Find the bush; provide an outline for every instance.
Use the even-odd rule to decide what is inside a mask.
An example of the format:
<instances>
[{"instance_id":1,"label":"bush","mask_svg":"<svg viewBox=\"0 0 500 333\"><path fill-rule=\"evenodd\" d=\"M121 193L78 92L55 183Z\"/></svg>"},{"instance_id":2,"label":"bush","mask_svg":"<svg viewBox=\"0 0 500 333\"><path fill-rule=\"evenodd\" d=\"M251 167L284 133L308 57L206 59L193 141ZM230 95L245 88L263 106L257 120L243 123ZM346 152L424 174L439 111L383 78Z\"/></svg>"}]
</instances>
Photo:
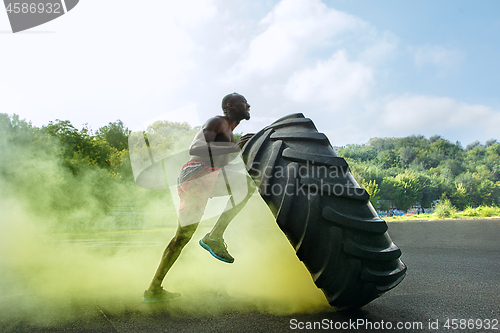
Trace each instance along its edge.
<instances>
[{"instance_id":1,"label":"bush","mask_svg":"<svg viewBox=\"0 0 500 333\"><path fill-rule=\"evenodd\" d=\"M479 216L479 212L475 209L470 206L467 206L465 210L463 212L464 215L470 217L475 217Z\"/></svg>"},{"instance_id":2,"label":"bush","mask_svg":"<svg viewBox=\"0 0 500 333\"><path fill-rule=\"evenodd\" d=\"M456 207L452 205L449 199L442 199L441 201L436 204L434 212L439 218L446 218L453 217L455 216L457 211Z\"/></svg>"},{"instance_id":3,"label":"bush","mask_svg":"<svg viewBox=\"0 0 500 333\"><path fill-rule=\"evenodd\" d=\"M500 215L500 209L499 207L491 206L485 206L481 205L475 210L477 211L479 216L483 217L487 217L496 216Z\"/></svg>"}]
</instances>

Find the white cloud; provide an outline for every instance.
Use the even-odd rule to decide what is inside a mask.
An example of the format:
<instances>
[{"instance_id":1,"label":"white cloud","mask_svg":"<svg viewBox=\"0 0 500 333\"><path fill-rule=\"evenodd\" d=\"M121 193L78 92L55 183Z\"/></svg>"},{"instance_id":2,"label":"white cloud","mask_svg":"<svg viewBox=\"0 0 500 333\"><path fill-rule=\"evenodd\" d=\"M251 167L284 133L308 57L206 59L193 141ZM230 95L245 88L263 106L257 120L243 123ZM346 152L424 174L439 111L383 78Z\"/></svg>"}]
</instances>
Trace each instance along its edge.
<instances>
[{"instance_id":1,"label":"white cloud","mask_svg":"<svg viewBox=\"0 0 500 333\"><path fill-rule=\"evenodd\" d=\"M441 46L424 46L416 49L410 49L414 54L414 59L415 63L418 68L422 68L427 66L431 66L438 69L441 72L447 72L454 69L458 68L461 64L465 58L465 54L458 50L454 50L445 48Z\"/></svg>"},{"instance_id":2,"label":"white cloud","mask_svg":"<svg viewBox=\"0 0 500 333\"><path fill-rule=\"evenodd\" d=\"M435 134L443 135L451 140L459 139L471 141L478 139L483 140L493 137L497 137L500 126L500 112L483 105L474 105L461 102L445 97L423 96L412 96L408 95L391 99L386 102L376 123L377 127L390 136L421 134L429 136Z\"/></svg>"},{"instance_id":3,"label":"white cloud","mask_svg":"<svg viewBox=\"0 0 500 333\"><path fill-rule=\"evenodd\" d=\"M281 0L268 15L261 20L260 25L265 29L250 42L247 53L231 72L231 74L239 73L244 75L254 73L266 75L287 68L300 60L310 47L349 30L354 30L365 25L363 21L351 15L329 8L319 0Z\"/></svg>"},{"instance_id":4,"label":"white cloud","mask_svg":"<svg viewBox=\"0 0 500 333\"><path fill-rule=\"evenodd\" d=\"M213 0L192 0L188 1L173 1L165 3L171 8L162 12L172 17L174 22L179 26L188 29L196 28L202 26L207 22L214 18L217 14L217 9Z\"/></svg>"},{"instance_id":5,"label":"white cloud","mask_svg":"<svg viewBox=\"0 0 500 333\"><path fill-rule=\"evenodd\" d=\"M397 37L393 34L387 31L381 34L378 33L375 29L371 29L370 39L371 39L368 45L359 55L358 60L371 65L377 65L392 58L396 51L398 46L399 41Z\"/></svg>"},{"instance_id":6,"label":"white cloud","mask_svg":"<svg viewBox=\"0 0 500 333\"><path fill-rule=\"evenodd\" d=\"M154 6L137 6L130 0L104 2L97 13L91 1L81 3L66 16L40 27L40 31L56 31L50 34L2 35L5 52L0 55L0 60L6 64L0 86L5 96L0 102L1 112L18 113L38 126L56 118L70 119L76 127L88 121L94 129L118 118L131 127L148 119L189 104L195 104L202 122L220 111L220 100L227 93L238 91L248 97L252 108L252 121L241 123L237 131L257 131L274 120L289 113L302 112L313 119L320 130L329 133L333 144L364 142L375 136L403 136L420 133L426 135L440 134L466 141L468 136L482 140L497 136L498 111L484 106L461 103L458 95L442 97L408 95L385 98L376 98L394 92L394 82L399 85L396 91L408 91L408 66L397 49L409 50L415 65L422 70L422 77L439 73L447 73L460 67L465 59L465 52L439 46L426 46L407 48L405 42L390 32L380 30L359 18L329 7L319 0L246 1L205 0L157 2Z\"/></svg>"},{"instance_id":7,"label":"white cloud","mask_svg":"<svg viewBox=\"0 0 500 333\"><path fill-rule=\"evenodd\" d=\"M22 39L15 35L1 43L12 52L5 52L0 55L2 62L12 64L3 71L0 88L9 93L0 102L1 109L8 113L17 113L39 126L57 118L71 120L76 127L88 122L95 128L120 118L129 126L158 114L182 106L191 101L179 97L181 93L188 90L191 84L189 80L198 67L197 56L201 49L192 32L214 18L215 10L212 1L202 0L191 2L192 8L180 2L158 2L153 12L150 6L138 6L133 1L122 2L114 0L99 5L99 10L85 2L80 2L76 8L63 17L40 27L40 31L55 29L55 34L24 34ZM32 61L35 53L37 61Z\"/></svg>"},{"instance_id":8,"label":"white cloud","mask_svg":"<svg viewBox=\"0 0 500 333\"><path fill-rule=\"evenodd\" d=\"M153 124L158 121L166 121L184 123L188 123L191 127L202 126L203 124L200 120L199 114L195 104L191 104L162 114L154 117L150 119L146 120L141 124L136 127L130 128L134 131L144 131Z\"/></svg>"},{"instance_id":9,"label":"white cloud","mask_svg":"<svg viewBox=\"0 0 500 333\"><path fill-rule=\"evenodd\" d=\"M365 105L365 111L349 112L343 112L341 117L332 121L332 116L323 113L317 114L313 117L318 130L327 134L332 145L344 145L350 143L363 143L374 137L402 137L421 134L427 137L437 134L452 142L461 141L464 145L477 140L484 142L492 138L498 138L498 128L500 128L500 110L496 110L484 105L464 103L447 97L443 97L419 95L404 95L402 96L390 96L380 99L370 99Z\"/></svg>"},{"instance_id":10,"label":"white cloud","mask_svg":"<svg viewBox=\"0 0 500 333\"><path fill-rule=\"evenodd\" d=\"M343 106L353 100L365 97L374 82L373 74L371 68L359 62L353 62L348 60L345 50L337 51L330 59L323 61L319 60L314 68L309 68L296 72L290 79L286 85L285 90L285 95L290 99L299 102L307 102L320 103L327 102L330 107L338 108Z\"/></svg>"}]
</instances>

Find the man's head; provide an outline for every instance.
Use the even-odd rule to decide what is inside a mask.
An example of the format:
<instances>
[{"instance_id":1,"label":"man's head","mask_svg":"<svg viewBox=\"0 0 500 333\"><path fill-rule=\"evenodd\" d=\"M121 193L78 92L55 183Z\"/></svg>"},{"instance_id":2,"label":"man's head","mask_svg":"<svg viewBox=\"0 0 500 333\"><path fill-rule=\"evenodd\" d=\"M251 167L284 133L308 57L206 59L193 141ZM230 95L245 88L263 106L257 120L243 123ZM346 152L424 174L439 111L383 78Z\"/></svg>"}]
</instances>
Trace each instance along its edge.
<instances>
[{"instance_id":1,"label":"man's head","mask_svg":"<svg viewBox=\"0 0 500 333\"><path fill-rule=\"evenodd\" d=\"M225 116L234 117L249 120L250 118L250 114L249 112L250 106L244 96L243 96L235 92L225 96L222 100L222 108Z\"/></svg>"}]
</instances>

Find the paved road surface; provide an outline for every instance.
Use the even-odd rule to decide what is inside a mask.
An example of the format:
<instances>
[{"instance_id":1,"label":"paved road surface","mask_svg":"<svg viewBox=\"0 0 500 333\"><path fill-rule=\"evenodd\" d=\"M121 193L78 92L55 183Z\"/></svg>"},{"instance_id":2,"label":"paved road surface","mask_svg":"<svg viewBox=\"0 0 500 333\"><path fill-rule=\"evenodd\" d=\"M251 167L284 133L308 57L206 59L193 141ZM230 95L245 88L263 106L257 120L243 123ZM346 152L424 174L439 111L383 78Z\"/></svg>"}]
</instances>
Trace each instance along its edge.
<instances>
[{"instance_id":1,"label":"paved road surface","mask_svg":"<svg viewBox=\"0 0 500 333\"><path fill-rule=\"evenodd\" d=\"M194 318L189 316L170 315L167 305L154 306L147 311L133 310L112 314L98 302L94 305L74 305L76 315L73 319L63 324L44 326L22 320L0 320L0 332L228 332L258 332L329 331L374 332L385 332L390 324L394 331L419 332L500 332L500 304L500 219L477 219L472 220L460 220L409 222L389 222L389 232L393 240L402 249L404 262L409 266L407 277L398 287L357 311L349 314L341 314L330 311L319 313L288 316L277 316L259 313L248 313L227 312L217 316ZM325 329L299 329L313 324L319 321ZM407 330L394 330L399 323L407 326ZM461 323L459 319L475 320ZM445 327L447 319L450 327ZM344 330L334 330L343 326ZM458 329L453 329L454 323Z\"/></svg>"}]
</instances>

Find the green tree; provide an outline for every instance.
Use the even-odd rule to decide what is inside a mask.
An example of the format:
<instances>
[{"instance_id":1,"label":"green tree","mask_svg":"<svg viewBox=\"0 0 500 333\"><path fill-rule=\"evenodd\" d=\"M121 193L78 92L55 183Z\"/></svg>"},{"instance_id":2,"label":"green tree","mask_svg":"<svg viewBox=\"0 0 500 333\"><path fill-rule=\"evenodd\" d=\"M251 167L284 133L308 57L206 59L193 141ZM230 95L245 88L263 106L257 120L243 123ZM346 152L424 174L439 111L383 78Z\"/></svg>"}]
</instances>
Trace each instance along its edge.
<instances>
[{"instance_id":1,"label":"green tree","mask_svg":"<svg viewBox=\"0 0 500 333\"><path fill-rule=\"evenodd\" d=\"M382 186L382 190L386 192L384 200L385 199L393 201L397 208L403 210L407 210L417 203L417 202L421 197L421 190L419 178L415 173L405 172L405 173L399 174L395 177L385 177Z\"/></svg>"},{"instance_id":2,"label":"green tree","mask_svg":"<svg viewBox=\"0 0 500 333\"><path fill-rule=\"evenodd\" d=\"M372 160L376 157L376 153L375 148L370 145L363 144L363 145L354 144L350 144L345 147L338 149L336 153L346 158L350 158L355 160L358 162L363 162L367 161Z\"/></svg>"},{"instance_id":3,"label":"green tree","mask_svg":"<svg viewBox=\"0 0 500 333\"><path fill-rule=\"evenodd\" d=\"M470 205L469 199L468 198L467 191L463 184L459 183L455 183L455 187L453 192L451 193L450 200L452 204L456 207L461 210L465 209L466 207Z\"/></svg>"},{"instance_id":4,"label":"green tree","mask_svg":"<svg viewBox=\"0 0 500 333\"><path fill-rule=\"evenodd\" d=\"M480 201L479 204L486 205L494 205L498 204L498 199L500 196L500 191L499 182L495 183L488 179L481 179L477 187L477 193Z\"/></svg>"},{"instance_id":5,"label":"green tree","mask_svg":"<svg viewBox=\"0 0 500 333\"><path fill-rule=\"evenodd\" d=\"M466 146L466 151L470 151L476 148L481 147L481 145L480 141L476 141L478 140L475 141L471 143Z\"/></svg>"},{"instance_id":6,"label":"green tree","mask_svg":"<svg viewBox=\"0 0 500 333\"><path fill-rule=\"evenodd\" d=\"M389 176L385 176L381 184L380 189L381 189L380 196L381 200L383 200L391 203L391 207L392 209L394 203L396 202L399 195L399 189L396 184L395 177Z\"/></svg>"},{"instance_id":7,"label":"green tree","mask_svg":"<svg viewBox=\"0 0 500 333\"><path fill-rule=\"evenodd\" d=\"M496 139L491 139L487 141L486 140L485 146L486 148L499 143L498 142Z\"/></svg>"},{"instance_id":8,"label":"green tree","mask_svg":"<svg viewBox=\"0 0 500 333\"><path fill-rule=\"evenodd\" d=\"M421 194L420 200L421 208L426 208L430 207L435 201L439 199L442 193L442 180L440 177L433 175L427 175L423 173L418 174L420 184Z\"/></svg>"},{"instance_id":9,"label":"green tree","mask_svg":"<svg viewBox=\"0 0 500 333\"><path fill-rule=\"evenodd\" d=\"M416 153L413 147L409 146L404 146L406 147L401 147L399 150L399 159L404 167L408 167L411 162L415 159L416 155Z\"/></svg>"},{"instance_id":10,"label":"green tree","mask_svg":"<svg viewBox=\"0 0 500 333\"><path fill-rule=\"evenodd\" d=\"M395 151L393 150L384 150L386 151L382 151L377 155L377 159L383 168L389 168L396 167L398 166L399 158Z\"/></svg>"},{"instance_id":11,"label":"green tree","mask_svg":"<svg viewBox=\"0 0 500 333\"><path fill-rule=\"evenodd\" d=\"M128 137L131 131L126 127L121 120L117 120L116 122L111 122L107 125L100 128L99 129L96 134L97 138L100 138L105 140L109 143L111 147L113 147L119 151L121 151L128 148Z\"/></svg>"},{"instance_id":12,"label":"green tree","mask_svg":"<svg viewBox=\"0 0 500 333\"><path fill-rule=\"evenodd\" d=\"M395 177L396 185L399 189L400 193L397 199L396 203L398 207L403 210L407 210L417 203L421 196L421 189L419 179L417 175L409 172L402 173L404 174L399 174Z\"/></svg>"},{"instance_id":13,"label":"green tree","mask_svg":"<svg viewBox=\"0 0 500 333\"><path fill-rule=\"evenodd\" d=\"M377 208L377 203L379 199L380 201L380 196L378 195L380 191L378 184L373 180L367 182L367 181L363 179L361 184L360 184L367 192L370 196L370 201L375 209Z\"/></svg>"}]
</instances>

